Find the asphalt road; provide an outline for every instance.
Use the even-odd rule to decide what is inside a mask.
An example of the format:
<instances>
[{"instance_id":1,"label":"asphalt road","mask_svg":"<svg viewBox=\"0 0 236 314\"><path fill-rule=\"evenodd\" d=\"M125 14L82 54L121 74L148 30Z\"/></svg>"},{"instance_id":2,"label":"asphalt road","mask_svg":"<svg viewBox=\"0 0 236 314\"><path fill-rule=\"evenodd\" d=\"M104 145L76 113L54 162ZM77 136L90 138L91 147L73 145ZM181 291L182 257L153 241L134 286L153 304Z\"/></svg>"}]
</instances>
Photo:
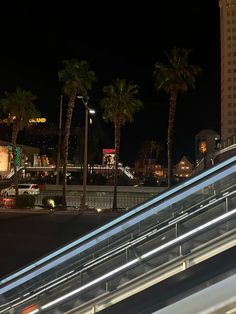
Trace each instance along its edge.
<instances>
[{"instance_id":1,"label":"asphalt road","mask_svg":"<svg viewBox=\"0 0 236 314\"><path fill-rule=\"evenodd\" d=\"M106 214L84 214L60 212L43 212L39 213L25 212L6 212L0 212L0 279L11 273L25 266L35 260L80 237L81 236L115 218L118 215Z\"/></svg>"}]
</instances>

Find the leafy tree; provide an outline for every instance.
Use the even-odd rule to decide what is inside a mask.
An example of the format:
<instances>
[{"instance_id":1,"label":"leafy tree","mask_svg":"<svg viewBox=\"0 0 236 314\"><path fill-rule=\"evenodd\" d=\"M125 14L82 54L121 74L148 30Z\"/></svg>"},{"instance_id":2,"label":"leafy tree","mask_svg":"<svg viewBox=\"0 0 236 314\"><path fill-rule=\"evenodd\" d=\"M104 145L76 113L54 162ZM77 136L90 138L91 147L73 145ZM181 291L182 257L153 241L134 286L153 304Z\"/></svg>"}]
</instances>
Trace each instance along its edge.
<instances>
[{"instance_id":1,"label":"leafy tree","mask_svg":"<svg viewBox=\"0 0 236 314\"><path fill-rule=\"evenodd\" d=\"M128 82L124 79L116 79L113 84L108 85L104 86L103 90L105 97L101 101L101 105L104 110L104 118L113 123L115 136L114 135L115 153L114 183L113 209L114 212L117 208L117 185L118 167L120 147L120 131L122 126L127 122L133 122L133 117L136 112L141 109L142 105L142 101L136 97L139 91L139 87L131 82Z\"/></svg>"},{"instance_id":2,"label":"leafy tree","mask_svg":"<svg viewBox=\"0 0 236 314\"><path fill-rule=\"evenodd\" d=\"M1 99L0 102L3 111L7 116L8 123L12 125L12 140L13 156L14 178L16 190L16 198L18 195L18 179L17 170L16 153L17 139L19 131L28 126L29 124L29 119L37 117L41 114L36 109L34 103L37 97L30 91L25 90L20 88L16 88L16 91L11 93L6 92L6 98Z\"/></svg>"},{"instance_id":3,"label":"leafy tree","mask_svg":"<svg viewBox=\"0 0 236 314\"><path fill-rule=\"evenodd\" d=\"M168 165L168 187L172 186L171 185L172 177L172 166L173 144L173 133L175 116L177 99L178 93L181 92L183 93L188 91L189 87L195 88L196 76L201 72L201 68L196 65L190 65L188 61L189 57L190 51L183 48L179 48L173 47L170 53L166 53L167 61L166 65L160 62L155 63L154 75L155 81L155 86L157 90L162 90L166 92L170 97L169 109L168 128L167 143Z\"/></svg>"},{"instance_id":4,"label":"leafy tree","mask_svg":"<svg viewBox=\"0 0 236 314\"><path fill-rule=\"evenodd\" d=\"M85 98L88 96L88 91L91 90L93 81L95 80L95 72L92 71L87 61L79 61L75 59L65 60L64 59L63 64L64 68L58 71L59 80L63 83L63 87L64 93L68 96L67 113L65 126L63 148L63 207L66 208L66 196L67 174L67 170L68 152L71 124L76 98L79 95Z\"/></svg>"}]
</instances>

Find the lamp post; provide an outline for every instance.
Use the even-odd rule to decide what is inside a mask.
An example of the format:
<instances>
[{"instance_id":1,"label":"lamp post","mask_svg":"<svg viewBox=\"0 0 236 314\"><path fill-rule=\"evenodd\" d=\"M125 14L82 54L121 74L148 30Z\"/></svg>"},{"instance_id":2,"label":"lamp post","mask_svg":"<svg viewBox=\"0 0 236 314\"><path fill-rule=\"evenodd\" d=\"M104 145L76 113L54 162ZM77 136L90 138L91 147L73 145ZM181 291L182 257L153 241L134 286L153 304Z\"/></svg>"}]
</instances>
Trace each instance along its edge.
<instances>
[{"instance_id":1,"label":"lamp post","mask_svg":"<svg viewBox=\"0 0 236 314\"><path fill-rule=\"evenodd\" d=\"M60 184L59 183L59 179L60 175L59 177L60 165L60 158L61 142L61 136L62 120L62 110L63 100L63 96L61 93L60 99L60 103L59 120L59 130L58 143L57 160L57 170L56 181L56 185Z\"/></svg>"},{"instance_id":2,"label":"lamp post","mask_svg":"<svg viewBox=\"0 0 236 314\"><path fill-rule=\"evenodd\" d=\"M88 158L88 115L89 113L94 114L95 112L95 110L89 108L88 105L88 97L81 96L77 96L78 99L81 99L85 107L85 124L84 143L84 150L83 169L83 191L82 196L80 202L80 208L81 210L85 210L86 204L86 194L87 182L87 178Z\"/></svg>"}]
</instances>

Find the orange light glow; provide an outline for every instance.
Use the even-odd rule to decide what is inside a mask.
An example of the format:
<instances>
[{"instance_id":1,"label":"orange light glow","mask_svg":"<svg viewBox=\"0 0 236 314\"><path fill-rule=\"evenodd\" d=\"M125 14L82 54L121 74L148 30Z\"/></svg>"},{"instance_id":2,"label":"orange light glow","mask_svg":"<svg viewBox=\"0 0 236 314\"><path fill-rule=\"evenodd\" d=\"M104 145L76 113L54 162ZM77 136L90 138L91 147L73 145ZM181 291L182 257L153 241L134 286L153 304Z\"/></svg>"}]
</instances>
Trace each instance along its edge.
<instances>
[{"instance_id":1,"label":"orange light glow","mask_svg":"<svg viewBox=\"0 0 236 314\"><path fill-rule=\"evenodd\" d=\"M200 145L200 149L201 153L206 153L207 147L206 146L206 142L201 142Z\"/></svg>"},{"instance_id":2,"label":"orange light glow","mask_svg":"<svg viewBox=\"0 0 236 314\"><path fill-rule=\"evenodd\" d=\"M21 314L27 314L32 312L33 311L38 309L38 305L36 304L32 304L34 305L31 305L21 311Z\"/></svg>"}]
</instances>

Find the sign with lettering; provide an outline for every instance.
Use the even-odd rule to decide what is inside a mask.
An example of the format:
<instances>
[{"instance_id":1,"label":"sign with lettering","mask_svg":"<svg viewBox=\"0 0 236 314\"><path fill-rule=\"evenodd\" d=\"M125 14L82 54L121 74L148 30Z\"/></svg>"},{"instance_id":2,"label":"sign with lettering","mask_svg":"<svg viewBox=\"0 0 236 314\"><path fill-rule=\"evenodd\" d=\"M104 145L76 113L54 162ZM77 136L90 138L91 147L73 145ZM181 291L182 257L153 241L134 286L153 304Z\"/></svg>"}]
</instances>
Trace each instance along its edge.
<instances>
[{"instance_id":1,"label":"sign with lettering","mask_svg":"<svg viewBox=\"0 0 236 314\"><path fill-rule=\"evenodd\" d=\"M29 120L29 123L45 123L46 122L46 118L33 118Z\"/></svg>"},{"instance_id":2,"label":"sign with lettering","mask_svg":"<svg viewBox=\"0 0 236 314\"><path fill-rule=\"evenodd\" d=\"M44 123L46 122L46 118L42 117L38 117L40 118L33 118L29 119L29 123ZM0 119L0 124L14 123L12 122L16 119L15 118L14 116L13 118L9 119L10 118Z\"/></svg>"}]
</instances>

